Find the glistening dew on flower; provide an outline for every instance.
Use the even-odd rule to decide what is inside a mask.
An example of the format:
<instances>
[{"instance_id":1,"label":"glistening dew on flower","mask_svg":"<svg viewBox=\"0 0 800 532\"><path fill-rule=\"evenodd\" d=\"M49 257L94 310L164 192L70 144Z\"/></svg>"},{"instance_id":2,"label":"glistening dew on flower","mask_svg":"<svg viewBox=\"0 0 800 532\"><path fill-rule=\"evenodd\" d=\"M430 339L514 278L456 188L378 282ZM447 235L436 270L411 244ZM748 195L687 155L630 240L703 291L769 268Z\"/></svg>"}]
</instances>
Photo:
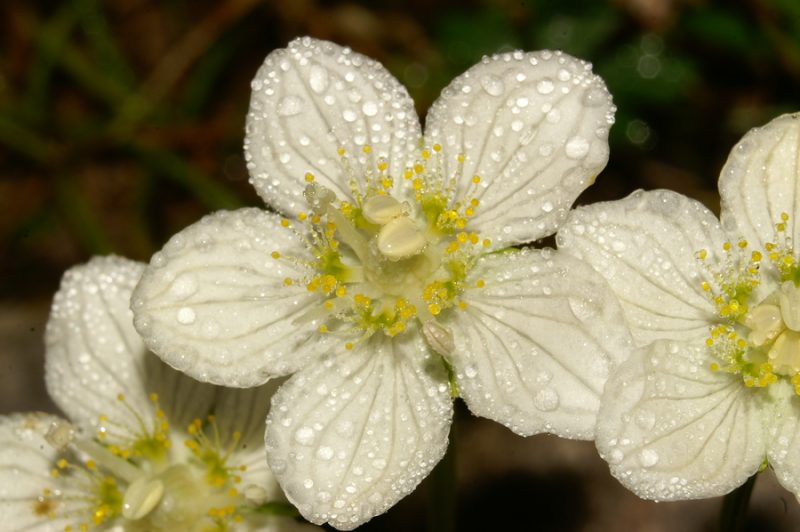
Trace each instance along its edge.
<instances>
[{"instance_id":1,"label":"glistening dew on flower","mask_svg":"<svg viewBox=\"0 0 800 532\"><path fill-rule=\"evenodd\" d=\"M3 530L44 530L53 531L116 530L166 531L183 530L300 530L293 520L268 515L269 504L283 501L277 484L263 461L262 423L274 385L246 390L222 389L193 380L172 369L147 351L133 328L129 302L131 292L145 265L114 257L99 258L67 272L55 298L47 327L46 380L51 397L72 421L41 413L16 414L0 417L0 516Z\"/></svg>"},{"instance_id":2,"label":"glistening dew on flower","mask_svg":"<svg viewBox=\"0 0 800 532\"><path fill-rule=\"evenodd\" d=\"M474 413L499 421L523 436L544 431L577 438L591 438L604 379L626 339L619 309L599 276L587 265L553 251L510 248L551 234L564 218L572 202L604 166L608 155L607 135L615 111L605 86L586 63L558 52L508 53L486 58L451 83L430 110L424 136L406 90L378 63L335 44L304 38L270 54L255 77L244 146L252 183L268 204L284 215L253 209L215 213L176 235L153 259L132 299L135 323L150 348L170 364L203 381L251 387L278 375L295 374L275 395L266 433L268 462L291 500L310 521L350 529L386 510L422 480L445 452L452 411L451 391L457 391Z\"/></svg>"},{"instance_id":3,"label":"glistening dew on flower","mask_svg":"<svg viewBox=\"0 0 800 532\"><path fill-rule=\"evenodd\" d=\"M609 379L598 419L597 446L616 477L640 496L660 500L708 497L728 493L769 463L784 486L795 494L800 491L800 266L795 242L800 241L800 209L797 200L800 184L800 114L782 116L747 134L731 153L718 181L722 202L721 223L700 203L669 191L638 192L623 200L577 209L559 233L559 246L591 262L607 279L621 300L637 344L643 346Z\"/></svg>"}]
</instances>

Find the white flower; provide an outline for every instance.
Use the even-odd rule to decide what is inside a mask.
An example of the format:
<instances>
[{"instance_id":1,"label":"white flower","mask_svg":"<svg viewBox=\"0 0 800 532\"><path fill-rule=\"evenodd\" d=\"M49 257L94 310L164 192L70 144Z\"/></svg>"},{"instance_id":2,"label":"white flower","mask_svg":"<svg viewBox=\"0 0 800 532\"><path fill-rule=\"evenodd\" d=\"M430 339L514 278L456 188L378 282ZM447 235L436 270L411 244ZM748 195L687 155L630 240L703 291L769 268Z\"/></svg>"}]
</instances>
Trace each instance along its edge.
<instances>
[{"instance_id":1,"label":"white flower","mask_svg":"<svg viewBox=\"0 0 800 532\"><path fill-rule=\"evenodd\" d=\"M46 335L46 384L53 399L71 421L39 412L0 416L0 515L3 530L149 530L294 530L296 525L291 520L258 514L257 509L267 502L282 500L279 488L263 460L262 425L273 385L247 390L222 389L193 380L172 369L147 351L133 327L128 301L145 265L114 257L98 258L66 272L53 304Z\"/></svg>"},{"instance_id":2,"label":"white flower","mask_svg":"<svg viewBox=\"0 0 800 532\"><path fill-rule=\"evenodd\" d=\"M800 308L798 251L792 243L800 241L800 115L783 115L762 128L751 130L731 152L718 182L722 201L721 222L700 203L669 191L636 192L624 200L577 209L559 233L559 246L591 262L605 277L620 298L637 343L642 347L609 378L598 418L597 445L615 477L641 497L659 500L709 497L728 493L769 462L782 484L793 493L800 492Z\"/></svg>"},{"instance_id":3,"label":"white flower","mask_svg":"<svg viewBox=\"0 0 800 532\"><path fill-rule=\"evenodd\" d=\"M380 64L335 44L304 38L270 54L254 79L245 146L252 182L261 196L286 217L254 209L215 213L178 234L153 259L132 299L136 326L151 349L170 364L201 380L245 387L294 372L274 397L266 434L268 462L290 499L309 520L350 530L385 510L417 486L444 454L452 412L450 370L458 392L474 413L499 421L523 436L544 431L570 437L591 438L602 385L626 338L620 313L602 280L589 266L553 251L508 248L550 235L565 217L572 202L604 166L608 157L607 135L614 111L608 91L588 64L558 52L510 53L487 57L448 86L429 112L424 138L412 102L403 87Z\"/></svg>"}]
</instances>

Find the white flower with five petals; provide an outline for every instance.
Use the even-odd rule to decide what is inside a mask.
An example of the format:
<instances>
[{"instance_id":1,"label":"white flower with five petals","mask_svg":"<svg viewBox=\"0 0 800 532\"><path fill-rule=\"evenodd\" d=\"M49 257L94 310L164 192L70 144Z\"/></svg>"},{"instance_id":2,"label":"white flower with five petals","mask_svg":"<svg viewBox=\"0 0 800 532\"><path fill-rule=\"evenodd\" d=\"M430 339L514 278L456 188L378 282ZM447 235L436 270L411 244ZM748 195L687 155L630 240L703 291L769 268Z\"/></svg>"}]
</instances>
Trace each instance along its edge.
<instances>
[{"instance_id":1,"label":"white flower with five petals","mask_svg":"<svg viewBox=\"0 0 800 532\"><path fill-rule=\"evenodd\" d=\"M49 394L71 421L41 412L0 416L0 514L3 530L77 531L82 530L226 530L293 531L317 529L286 518L269 516L265 503L286 501L263 459L262 423L274 385L245 390L223 389L196 381L176 371L148 352L134 329L129 304L130 294L145 265L114 257L98 258L66 272L53 304L46 335L46 381Z\"/></svg>"},{"instance_id":2,"label":"white flower with five petals","mask_svg":"<svg viewBox=\"0 0 800 532\"><path fill-rule=\"evenodd\" d=\"M750 131L732 151L720 176L721 222L701 204L671 191L637 192L622 200L574 210L558 235L559 247L590 262L606 278L620 299L636 342L641 346L608 380L598 419L596 442L601 455L610 463L612 473L638 496L658 500L702 498L726 494L769 463L782 485L794 493L800 493L800 265L794 242L800 242L800 115L783 115L763 127Z\"/></svg>"},{"instance_id":3,"label":"white flower with five petals","mask_svg":"<svg viewBox=\"0 0 800 532\"><path fill-rule=\"evenodd\" d=\"M266 434L268 462L288 496L309 520L349 530L387 509L416 486L445 453L452 412L451 382L474 413L499 421L523 436L546 431L569 437L591 438L604 379L627 339L620 312L602 281L587 265L554 251L510 248L548 236L559 226L576 196L593 181L608 159L607 136L614 110L608 91L588 64L558 52L508 53L486 58L452 82L429 112L424 137L407 91L380 64L335 44L303 38L269 55L254 80L244 146L252 183L267 203L285 216L254 209L215 213L173 237L153 259L132 299L136 326L151 349L170 364L203 381L246 387L294 372L274 397Z\"/></svg>"}]
</instances>

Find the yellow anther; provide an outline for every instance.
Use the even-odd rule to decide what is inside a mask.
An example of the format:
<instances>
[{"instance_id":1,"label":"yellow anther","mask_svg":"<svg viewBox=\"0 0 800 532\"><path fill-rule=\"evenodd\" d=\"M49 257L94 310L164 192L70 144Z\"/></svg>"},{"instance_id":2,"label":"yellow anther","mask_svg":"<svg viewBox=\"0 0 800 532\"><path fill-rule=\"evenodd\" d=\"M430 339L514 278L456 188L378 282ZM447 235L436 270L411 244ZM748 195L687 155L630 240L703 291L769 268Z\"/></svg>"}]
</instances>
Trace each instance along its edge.
<instances>
[{"instance_id":1,"label":"yellow anther","mask_svg":"<svg viewBox=\"0 0 800 532\"><path fill-rule=\"evenodd\" d=\"M86 468L92 471L96 470L97 466L97 465L96 461L92 460L88 460L85 464Z\"/></svg>"},{"instance_id":2,"label":"yellow anther","mask_svg":"<svg viewBox=\"0 0 800 532\"><path fill-rule=\"evenodd\" d=\"M490 239L484 239L482 243L483 247L487 247L488 248L491 244L491 243Z\"/></svg>"},{"instance_id":3,"label":"yellow anther","mask_svg":"<svg viewBox=\"0 0 800 532\"><path fill-rule=\"evenodd\" d=\"M439 153L442 149L441 145L439 143L435 143L432 147L435 152Z\"/></svg>"},{"instance_id":4,"label":"yellow anther","mask_svg":"<svg viewBox=\"0 0 800 532\"><path fill-rule=\"evenodd\" d=\"M305 221L308 217L307 213L303 212L299 212L301 213L298 213L297 217L299 221Z\"/></svg>"},{"instance_id":5,"label":"yellow anther","mask_svg":"<svg viewBox=\"0 0 800 532\"><path fill-rule=\"evenodd\" d=\"M703 249L701 249L696 253L696 257L700 260L705 260L707 257L707 250Z\"/></svg>"},{"instance_id":6,"label":"yellow anther","mask_svg":"<svg viewBox=\"0 0 800 532\"><path fill-rule=\"evenodd\" d=\"M725 242L722 247L723 247L723 250L727 252L731 250L732 248L732 244L729 242Z\"/></svg>"},{"instance_id":7,"label":"yellow anther","mask_svg":"<svg viewBox=\"0 0 800 532\"><path fill-rule=\"evenodd\" d=\"M403 173L403 175L404 179L409 180L413 177L413 170L410 168L406 168Z\"/></svg>"},{"instance_id":8,"label":"yellow anther","mask_svg":"<svg viewBox=\"0 0 800 532\"><path fill-rule=\"evenodd\" d=\"M123 402L121 401L125 401L125 397L124 394L121 393L117 395L117 400Z\"/></svg>"},{"instance_id":9,"label":"yellow anther","mask_svg":"<svg viewBox=\"0 0 800 532\"><path fill-rule=\"evenodd\" d=\"M282 283L286 286L290 286L294 284L294 283L293 279L289 278L285 278Z\"/></svg>"},{"instance_id":10,"label":"yellow anther","mask_svg":"<svg viewBox=\"0 0 800 532\"><path fill-rule=\"evenodd\" d=\"M421 155L423 158L424 159L429 159L431 154L429 150L425 149L423 151L422 149Z\"/></svg>"},{"instance_id":11,"label":"yellow anther","mask_svg":"<svg viewBox=\"0 0 800 532\"><path fill-rule=\"evenodd\" d=\"M151 393L149 396L149 400L154 403L158 402L159 398L158 394L156 393Z\"/></svg>"},{"instance_id":12,"label":"yellow anther","mask_svg":"<svg viewBox=\"0 0 800 532\"><path fill-rule=\"evenodd\" d=\"M283 219L280 221L280 225L285 228L288 228L290 225L289 221L287 219Z\"/></svg>"},{"instance_id":13,"label":"yellow anther","mask_svg":"<svg viewBox=\"0 0 800 532\"><path fill-rule=\"evenodd\" d=\"M786 224L784 223L780 223L776 224L776 230L779 232L785 232L786 228Z\"/></svg>"},{"instance_id":14,"label":"yellow anther","mask_svg":"<svg viewBox=\"0 0 800 532\"><path fill-rule=\"evenodd\" d=\"M380 171L384 171L388 169L388 162L384 160L380 160L377 166Z\"/></svg>"},{"instance_id":15,"label":"yellow anther","mask_svg":"<svg viewBox=\"0 0 800 532\"><path fill-rule=\"evenodd\" d=\"M304 177L305 181L310 183L314 181L315 177L312 173L308 172L307 172Z\"/></svg>"},{"instance_id":16,"label":"yellow anther","mask_svg":"<svg viewBox=\"0 0 800 532\"><path fill-rule=\"evenodd\" d=\"M56 463L58 468L61 469L65 469L69 464L67 460L62 458L63 459L59 459Z\"/></svg>"},{"instance_id":17,"label":"yellow anther","mask_svg":"<svg viewBox=\"0 0 800 532\"><path fill-rule=\"evenodd\" d=\"M746 240L742 239L740 240L739 240L737 244L739 248L743 249L747 247L748 246L748 242Z\"/></svg>"},{"instance_id":18,"label":"yellow anther","mask_svg":"<svg viewBox=\"0 0 800 532\"><path fill-rule=\"evenodd\" d=\"M348 350L352 350L353 348L354 347L352 342L349 342L345 343L345 348Z\"/></svg>"},{"instance_id":19,"label":"yellow anther","mask_svg":"<svg viewBox=\"0 0 800 532\"><path fill-rule=\"evenodd\" d=\"M482 178L478 175L474 175L472 178L472 183L476 184L480 183L481 179Z\"/></svg>"},{"instance_id":20,"label":"yellow anther","mask_svg":"<svg viewBox=\"0 0 800 532\"><path fill-rule=\"evenodd\" d=\"M463 154L458 154L457 156L457 160L459 163L463 163L465 160L465 155Z\"/></svg>"},{"instance_id":21,"label":"yellow anther","mask_svg":"<svg viewBox=\"0 0 800 532\"><path fill-rule=\"evenodd\" d=\"M431 314L435 316L441 313L441 307L436 303L432 303L428 305L428 309Z\"/></svg>"},{"instance_id":22,"label":"yellow anther","mask_svg":"<svg viewBox=\"0 0 800 532\"><path fill-rule=\"evenodd\" d=\"M482 279L478 279L476 282L475 286L478 288L484 288L485 286L485 281Z\"/></svg>"},{"instance_id":23,"label":"yellow anther","mask_svg":"<svg viewBox=\"0 0 800 532\"><path fill-rule=\"evenodd\" d=\"M783 222L787 222L789 219L789 214L785 212L782 212L780 216L780 217Z\"/></svg>"},{"instance_id":24,"label":"yellow anther","mask_svg":"<svg viewBox=\"0 0 800 532\"><path fill-rule=\"evenodd\" d=\"M480 201L476 198L472 198L470 201L470 205L473 207L477 207L480 203Z\"/></svg>"},{"instance_id":25,"label":"yellow anther","mask_svg":"<svg viewBox=\"0 0 800 532\"><path fill-rule=\"evenodd\" d=\"M346 153L346 151L344 147L339 147L338 149L337 147L337 152L340 157L343 157Z\"/></svg>"},{"instance_id":26,"label":"yellow anther","mask_svg":"<svg viewBox=\"0 0 800 532\"><path fill-rule=\"evenodd\" d=\"M763 257L760 251L753 251L751 255L751 260L754 262L760 262Z\"/></svg>"},{"instance_id":27,"label":"yellow anther","mask_svg":"<svg viewBox=\"0 0 800 532\"><path fill-rule=\"evenodd\" d=\"M415 178L412 183L414 190L420 190L422 189L424 185L424 181L420 178Z\"/></svg>"},{"instance_id":28,"label":"yellow anther","mask_svg":"<svg viewBox=\"0 0 800 532\"><path fill-rule=\"evenodd\" d=\"M420 174L424 172L424 166L420 163L415 163L413 167L413 169L416 174Z\"/></svg>"},{"instance_id":29,"label":"yellow anther","mask_svg":"<svg viewBox=\"0 0 800 532\"><path fill-rule=\"evenodd\" d=\"M345 286L339 286L338 288L337 286L335 293L337 297L343 297L347 294L347 290Z\"/></svg>"},{"instance_id":30,"label":"yellow anther","mask_svg":"<svg viewBox=\"0 0 800 532\"><path fill-rule=\"evenodd\" d=\"M282 256L281 255L278 251L274 251L271 253L271 257L274 259L278 259Z\"/></svg>"},{"instance_id":31,"label":"yellow anther","mask_svg":"<svg viewBox=\"0 0 800 532\"><path fill-rule=\"evenodd\" d=\"M707 292L711 291L711 286L708 282L704 281L701 284L702 289Z\"/></svg>"},{"instance_id":32,"label":"yellow anther","mask_svg":"<svg viewBox=\"0 0 800 532\"><path fill-rule=\"evenodd\" d=\"M332 301L330 300L328 300L324 302L323 305L326 310L332 310L334 307L334 305Z\"/></svg>"},{"instance_id":33,"label":"yellow anther","mask_svg":"<svg viewBox=\"0 0 800 532\"><path fill-rule=\"evenodd\" d=\"M373 148L369 145L364 145L362 149L363 153L371 153L372 149Z\"/></svg>"}]
</instances>

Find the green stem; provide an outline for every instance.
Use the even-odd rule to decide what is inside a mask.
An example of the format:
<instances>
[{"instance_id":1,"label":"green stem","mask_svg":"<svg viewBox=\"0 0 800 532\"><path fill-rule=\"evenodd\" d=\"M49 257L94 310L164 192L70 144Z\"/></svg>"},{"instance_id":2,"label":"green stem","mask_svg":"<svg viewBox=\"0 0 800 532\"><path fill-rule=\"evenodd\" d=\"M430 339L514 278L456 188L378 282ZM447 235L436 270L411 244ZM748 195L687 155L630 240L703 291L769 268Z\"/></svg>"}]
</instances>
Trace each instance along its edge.
<instances>
[{"instance_id":1,"label":"green stem","mask_svg":"<svg viewBox=\"0 0 800 532\"><path fill-rule=\"evenodd\" d=\"M749 501L753 490L757 474L755 474L747 480L744 484L728 494L724 497L720 517L720 524L719 528L720 532L739 532L743 531L746 520Z\"/></svg>"},{"instance_id":2,"label":"green stem","mask_svg":"<svg viewBox=\"0 0 800 532\"><path fill-rule=\"evenodd\" d=\"M456 491L456 467L455 444L455 419L450 434L450 440L447 451L442 459L432 472L429 496L428 519L428 532L455 532Z\"/></svg>"}]
</instances>

